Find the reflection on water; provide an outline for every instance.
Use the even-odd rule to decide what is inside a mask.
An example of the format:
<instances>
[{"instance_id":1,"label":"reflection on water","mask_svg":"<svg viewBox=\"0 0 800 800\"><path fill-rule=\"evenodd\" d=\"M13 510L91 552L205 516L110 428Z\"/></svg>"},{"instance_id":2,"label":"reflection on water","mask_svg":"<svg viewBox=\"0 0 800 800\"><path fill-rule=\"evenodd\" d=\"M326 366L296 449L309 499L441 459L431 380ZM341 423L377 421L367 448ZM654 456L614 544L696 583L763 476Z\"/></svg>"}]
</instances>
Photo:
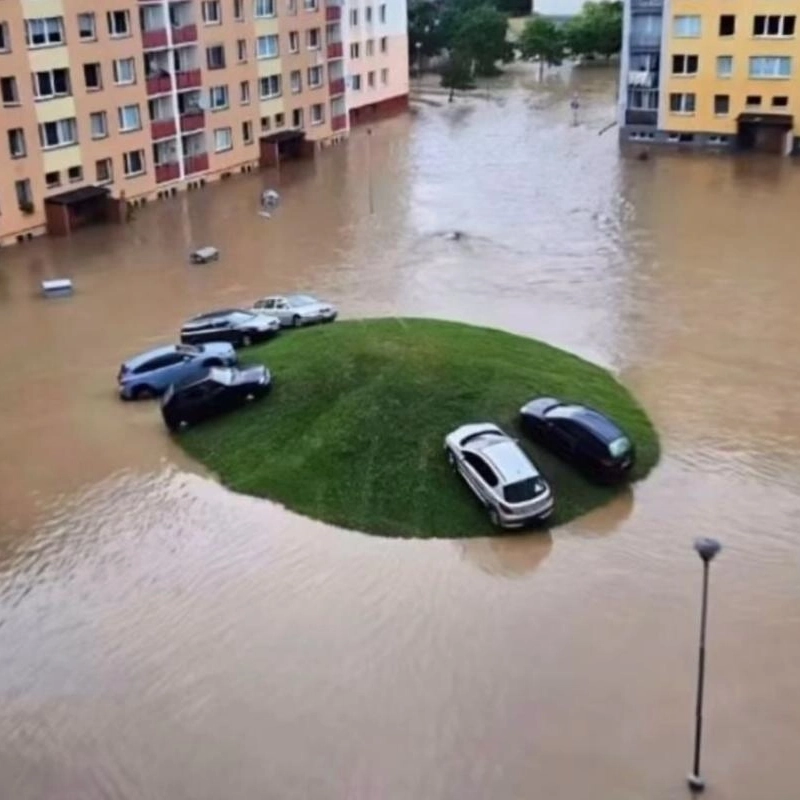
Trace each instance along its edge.
<instances>
[{"instance_id":1,"label":"reflection on water","mask_svg":"<svg viewBox=\"0 0 800 800\"><path fill-rule=\"evenodd\" d=\"M793 401L800 386L794 215L800 201L800 175L789 161L705 157L620 160L613 133L597 135L614 116L615 76L601 69L553 76L540 86L526 70L511 70L485 98L463 99L374 127L369 157L363 131L311 163L286 165L279 174L250 175L142 209L134 223L2 251L0 309L8 335L0 339L0 768L5 796L18 800L168 797L172 800L363 798L439 800L532 797L681 798L690 748L699 566L690 544L695 535L719 535L726 543L713 574L705 762L714 795L728 800L795 797L800 780L797 660L800 635L796 517L800 501L800 419ZM336 301L348 316L427 315L476 322L546 339L609 365L646 405L663 433L663 461L650 480L572 525L549 534L467 541L389 541L334 530L264 502L230 494L186 460L165 434L153 405L118 403L113 381L119 362L134 351L174 337L181 319L208 306L245 304L261 294L309 289ZM76 295L53 303L37 297L40 279L72 277ZM268 185L280 189L283 204L270 221L257 216L257 195ZM207 243L220 248L222 259L206 268L188 265L188 251ZM579 90L583 120L573 128L568 98ZM372 163L375 214L370 215L366 175Z\"/></svg>"}]
</instances>

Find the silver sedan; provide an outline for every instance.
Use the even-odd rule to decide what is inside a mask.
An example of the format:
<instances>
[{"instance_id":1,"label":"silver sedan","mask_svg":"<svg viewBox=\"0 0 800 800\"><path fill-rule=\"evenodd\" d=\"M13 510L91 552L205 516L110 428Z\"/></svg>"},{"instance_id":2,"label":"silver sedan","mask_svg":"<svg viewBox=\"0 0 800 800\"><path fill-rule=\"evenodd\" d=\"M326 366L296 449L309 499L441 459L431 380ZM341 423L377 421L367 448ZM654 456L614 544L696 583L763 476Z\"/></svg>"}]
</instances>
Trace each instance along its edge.
<instances>
[{"instance_id":1,"label":"silver sedan","mask_svg":"<svg viewBox=\"0 0 800 800\"><path fill-rule=\"evenodd\" d=\"M337 310L333 305L306 294L292 294L283 296L270 296L259 299L253 304L252 312L266 314L278 318L283 327L296 327L323 322L333 322L337 316Z\"/></svg>"}]
</instances>

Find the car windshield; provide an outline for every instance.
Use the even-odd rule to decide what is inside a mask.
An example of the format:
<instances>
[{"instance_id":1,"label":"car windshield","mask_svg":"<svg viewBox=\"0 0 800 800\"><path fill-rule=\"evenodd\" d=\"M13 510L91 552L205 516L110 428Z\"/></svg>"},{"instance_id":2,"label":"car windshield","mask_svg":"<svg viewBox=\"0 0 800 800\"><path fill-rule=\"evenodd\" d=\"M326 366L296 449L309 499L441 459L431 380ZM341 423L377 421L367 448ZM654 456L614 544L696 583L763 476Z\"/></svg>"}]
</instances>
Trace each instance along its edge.
<instances>
[{"instance_id":1,"label":"car windshield","mask_svg":"<svg viewBox=\"0 0 800 800\"><path fill-rule=\"evenodd\" d=\"M613 457L619 457L628 452L631 448L631 443L627 437L620 437L613 441L609 445L609 451Z\"/></svg>"},{"instance_id":2,"label":"car windshield","mask_svg":"<svg viewBox=\"0 0 800 800\"><path fill-rule=\"evenodd\" d=\"M293 307L298 307L315 304L317 300L311 296L305 295L292 295L287 298L288 304Z\"/></svg>"},{"instance_id":3,"label":"car windshield","mask_svg":"<svg viewBox=\"0 0 800 800\"><path fill-rule=\"evenodd\" d=\"M544 491L544 484L539 478L529 478L517 482L506 485L503 490L504 499L510 503L521 503L533 499Z\"/></svg>"},{"instance_id":4,"label":"car windshield","mask_svg":"<svg viewBox=\"0 0 800 800\"><path fill-rule=\"evenodd\" d=\"M176 346L176 352L185 355L196 355L202 351L202 348L196 346L188 345L180 345Z\"/></svg>"},{"instance_id":5,"label":"car windshield","mask_svg":"<svg viewBox=\"0 0 800 800\"><path fill-rule=\"evenodd\" d=\"M245 323L253 319L254 315L248 312L242 311L235 311L228 314L228 319L234 324L240 324Z\"/></svg>"}]
</instances>

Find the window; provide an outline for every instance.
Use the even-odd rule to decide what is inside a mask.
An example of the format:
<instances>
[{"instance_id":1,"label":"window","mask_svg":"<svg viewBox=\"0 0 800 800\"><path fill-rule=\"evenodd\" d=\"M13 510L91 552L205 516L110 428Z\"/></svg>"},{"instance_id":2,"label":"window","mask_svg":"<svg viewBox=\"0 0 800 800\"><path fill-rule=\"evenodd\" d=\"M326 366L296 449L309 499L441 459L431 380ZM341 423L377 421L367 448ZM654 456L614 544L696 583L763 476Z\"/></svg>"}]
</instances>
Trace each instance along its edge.
<instances>
[{"instance_id":1,"label":"window","mask_svg":"<svg viewBox=\"0 0 800 800\"><path fill-rule=\"evenodd\" d=\"M206 25L221 24L221 9L219 0L203 0L201 5L202 9L202 17L203 21Z\"/></svg>"},{"instance_id":2,"label":"window","mask_svg":"<svg viewBox=\"0 0 800 800\"><path fill-rule=\"evenodd\" d=\"M259 79L259 95L261 99L267 99L277 97L281 95L281 75L272 75Z\"/></svg>"},{"instance_id":3,"label":"window","mask_svg":"<svg viewBox=\"0 0 800 800\"><path fill-rule=\"evenodd\" d=\"M788 106L788 96L773 96L771 103L772 107L780 108L784 108Z\"/></svg>"},{"instance_id":4,"label":"window","mask_svg":"<svg viewBox=\"0 0 800 800\"><path fill-rule=\"evenodd\" d=\"M358 25L358 9L350 9L350 24L353 28Z\"/></svg>"},{"instance_id":5,"label":"window","mask_svg":"<svg viewBox=\"0 0 800 800\"><path fill-rule=\"evenodd\" d=\"M360 47L359 43L351 43L350 48L350 55L351 59L355 59L359 58L360 54Z\"/></svg>"},{"instance_id":6,"label":"window","mask_svg":"<svg viewBox=\"0 0 800 800\"><path fill-rule=\"evenodd\" d=\"M261 117L260 122L262 132L266 132L270 130L270 119L267 115L263 117Z\"/></svg>"},{"instance_id":7,"label":"window","mask_svg":"<svg viewBox=\"0 0 800 800\"><path fill-rule=\"evenodd\" d=\"M710 135L707 140L708 144L727 144L728 140L728 137L723 135Z\"/></svg>"},{"instance_id":8,"label":"window","mask_svg":"<svg viewBox=\"0 0 800 800\"><path fill-rule=\"evenodd\" d=\"M250 81L242 81L240 84L240 105L246 105L250 103L251 96L250 93Z\"/></svg>"},{"instance_id":9,"label":"window","mask_svg":"<svg viewBox=\"0 0 800 800\"><path fill-rule=\"evenodd\" d=\"M310 12L314 12L318 10L319 6L319 0L304 0L304 7L306 11Z\"/></svg>"},{"instance_id":10,"label":"window","mask_svg":"<svg viewBox=\"0 0 800 800\"><path fill-rule=\"evenodd\" d=\"M236 21L244 21L244 7L243 0L234 0L233 16Z\"/></svg>"},{"instance_id":11,"label":"window","mask_svg":"<svg viewBox=\"0 0 800 800\"><path fill-rule=\"evenodd\" d=\"M209 105L212 110L226 109L229 104L228 93L228 89L227 85L223 85L209 88Z\"/></svg>"},{"instance_id":12,"label":"window","mask_svg":"<svg viewBox=\"0 0 800 800\"><path fill-rule=\"evenodd\" d=\"M113 163L111 158L106 158L95 161L96 183L101 184L109 183L113 181Z\"/></svg>"},{"instance_id":13,"label":"window","mask_svg":"<svg viewBox=\"0 0 800 800\"><path fill-rule=\"evenodd\" d=\"M365 9L365 22L369 24L371 24L372 20L372 7L368 5Z\"/></svg>"},{"instance_id":14,"label":"window","mask_svg":"<svg viewBox=\"0 0 800 800\"><path fill-rule=\"evenodd\" d=\"M284 127L285 122L285 118L283 113L275 113L275 127L280 128Z\"/></svg>"},{"instance_id":15,"label":"window","mask_svg":"<svg viewBox=\"0 0 800 800\"><path fill-rule=\"evenodd\" d=\"M351 76L351 86L352 90L357 91L361 90L361 76L357 74Z\"/></svg>"},{"instance_id":16,"label":"window","mask_svg":"<svg viewBox=\"0 0 800 800\"><path fill-rule=\"evenodd\" d=\"M258 59L276 58L279 54L279 39L278 35L266 35L257 37L256 42L256 55Z\"/></svg>"},{"instance_id":17,"label":"window","mask_svg":"<svg viewBox=\"0 0 800 800\"><path fill-rule=\"evenodd\" d=\"M8 24L4 21L0 23L0 52L8 52L10 49L10 39L8 29Z\"/></svg>"},{"instance_id":18,"label":"window","mask_svg":"<svg viewBox=\"0 0 800 800\"><path fill-rule=\"evenodd\" d=\"M374 41L371 39L366 41L365 48L365 54L368 58L374 54Z\"/></svg>"},{"instance_id":19,"label":"window","mask_svg":"<svg viewBox=\"0 0 800 800\"><path fill-rule=\"evenodd\" d=\"M303 109L294 109L292 113L292 124L294 128L303 128Z\"/></svg>"},{"instance_id":20,"label":"window","mask_svg":"<svg viewBox=\"0 0 800 800\"><path fill-rule=\"evenodd\" d=\"M237 57L239 63L245 63L247 60L247 41L244 39L238 39L237 42Z\"/></svg>"},{"instance_id":21,"label":"window","mask_svg":"<svg viewBox=\"0 0 800 800\"><path fill-rule=\"evenodd\" d=\"M290 91L294 94L300 93L302 90L302 74L300 70L293 70L290 75Z\"/></svg>"},{"instance_id":22,"label":"window","mask_svg":"<svg viewBox=\"0 0 800 800\"><path fill-rule=\"evenodd\" d=\"M16 128L8 130L8 139L9 151L12 158L23 158L26 154L26 147L24 134L24 130L21 128Z\"/></svg>"},{"instance_id":23,"label":"window","mask_svg":"<svg viewBox=\"0 0 800 800\"><path fill-rule=\"evenodd\" d=\"M295 53L299 52L300 48L300 42L299 33L296 31L291 31L289 34L289 53Z\"/></svg>"},{"instance_id":24,"label":"window","mask_svg":"<svg viewBox=\"0 0 800 800\"><path fill-rule=\"evenodd\" d=\"M321 43L320 36L320 32L319 28L310 29L306 32L307 40L307 48L313 50L320 49Z\"/></svg>"},{"instance_id":25,"label":"window","mask_svg":"<svg viewBox=\"0 0 800 800\"><path fill-rule=\"evenodd\" d=\"M61 120L39 124L39 132L40 142L43 149L47 149L71 145L77 143L77 128L75 118L67 118Z\"/></svg>"},{"instance_id":26,"label":"window","mask_svg":"<svg viewBox=\"0 0 800 800\"><path fill-rule=\"evenodd\" d=\"M731 77L733 70L733 56L717 56L717 77L722 78L726 78Z\"/></svg>"},{"instance_id":27,"label":"window","mask_svg":"<svg viewBox=\"0 0 800 800\"><path fill-rule=\"evenodd\" d=\"M388 68L382 68L381 71L381 84L385 86L388 84L389 76L389 72Z\"/></svg>"},{"instance_id":28,"label":"window","mask_svg":"<svg viewBox=\"0 0 800 800\"><path fill-rule=\"evenodd\" d=\"M676 15L673 20L673 33L676 38L692 38L701 36L701 17L698 15Z\"/></svg>"},{"instance_id":29,"label":"window","mask_svg":"<svg viewBox=\"0 0 800 800\"><path fill-rule=\"evenodd\" d=\"M64 32L63 17L50 17L46 18L30 19L25 21L26 39L27 44L29 48L63 44L65 40Z\"/></svg>"},{"instance_id":30,"label":"window","mask_svg":"<svg viewBox=\"0 0 800 800\"><path fill-rule=\"evenodd\" d=\"M67 175L69 182L80 182L83 178L83 172L81 166L73 166L68 169Z\"/></svg>"},{"instance_id":31,"label":"window","mask_svg":"<svg viewBox=\"0 0 800 800\"><path fill-rule=\"evenodd\" d=\"M91 139L101 139L108 136L107 116L105 111L103 111L90 113L90 119Z\"/></svg>"},{"instance_id":32,"label":"window","mask_svg":"<svg viewBox=\"0 0 800 800\"><path fill-rule=\"evenodd\" d=\"M380 52L382 53L386 53L388 49L388 41L387 37L381 37L380 40Z\"/></svg>"},{"instance_id":33,"label":"window","mask_svg":"<svg viewBox=\"0 0 800 800\"><path fill-rule=\"evenodd\" d=\"M96 40L96 28L95 13L79 13L77 18L79 35L79 39L82 41L92 41Z\"/></svg>"},{"instance_id":34,"label":"window","mask_svg":"<svg viewBox=\"0 0 800 800\"><path fill-rule=\"evenodd\" d=\"M296 0L287 0L287 13L290 15L297 15L297 4Z\"/></svg>"},{"instance_id":35,"label":"window","mask_svg":"<svg viewBox=\"0 0 800 800\"><path fill-rule=\"evenodd\" d=\"M726 36L733 36L735 33L735 15L726 14L724 15L720 15L719 20L719 36L723 37Z\"/></svg>"},{"instance_id":36,"label":"window","mask_svg":"<svg viewBox=\"0 0 800 800\"><path fill-rule=\"evenodd\" d=\"M375 84L375 71L369 71L367 75L367 84L369 88L374 88Z\"/></svg>"},{"instance_id":37,"label":"window","mask_svg":"<svg viewBox=\"0 0 800 800\"><path fill-rule=\"evenodd\" d=\"M316 66L308 68L308 84L310 88L317 88L323 85L323 66Z\"/></svg>"},{"instance_id":38,"label":"window","mask_svg":"<svg viewBox=\"0 0 800 800\"><path fill-rule=\"evenodd\" d=\"M135 58L125 58L123 59L114 59L113 66L114 82L119 85L131 84L135 82Z\"/></svg>"},{"instance_id":39,"label":"window","mask_svg":"<svg viewBox=\"0 0 800 800\"><path fill-rule=\"evenodd\" d=\"M90 91L95 90L100 90L102 87L102 83L101 68L99 63L88 63L83 65L84 78L86 89Z\"/></svg>"},{"instance_id":40,"label":"window","mask_svg":"<svg viewBox=\"0 0 800 800\"><path fill-rule=\"evenodd\" d=\"M756 56L749 59L749 76L752 78L788 78L791 73L791 58L780 56Z\"/></svg>"},{"instance_id":41,"label":"window","mask_svg":"<svg viewBox=\"0 0 800 800\"><path fill-rule=\"evenodd\" d=\"M16 79L14 76L0 77L0 95L3 105L16 105L20 103Z\"/></svg>"},{"instance_id":42,"label":"window","mask_svg":"<svg viewBox=\"0 0 800 800\"><path fill-rule=\"evenodd\" d=\"M119 10L117 11L111 11L107 12L107 21L109 33L111 37L119 38L131 36L130 15L128 10Z\"/></svg>"},{"instance_id":43,"label":"window","mask_svg":"<svg viewBox=\"0 0 800 800\"><path fill-rule=\"evenodd\" d=\"M730 105L730 100L729 95L719 95L714 95L714 115L726 115L729 113Z\"/></svg>"},{"instance_id":44,"label":"window","mask_svg":"<svg viewBox=\"0 0 800 800\"><path fill-rule=\"evenodd\" d=\"M224 45L215 45L206 48L207 60L208 70L222 69L226 66Z\"/></svg>"},{"instance_id":45,"label":"window","mask_svg":"<svg viewBox=\"0 0 800 800\"><path fill-rule=\"evenodd\" d=\"M272 17L276 16L275 4L275 0L255 0L254 9L254 15L257 18Z\"/></svg>"},{"instance_id":46,"label":"window","mask_svg":"<svg viewBox=\"0 0 800 800\"><path fill-rule=\"evenodd\" d=\"M126 177L131 177L145 173L145 163L144 150L139 149L124 153L123 158L124 173Z\"/></svg>"},{"instance_id":47,"label":"window","mask_svg":"<svg viewBox=\"0 0 800 800\"><path fill-rule=\"evenodd\" d=\"M59 171L52 171L45 174L45 179L46 189L55 188L61 185L61 177Z\"/></svg>"},{"instance_id":48,"label":"window","mask_svg":"<svg viewBox=\"0 0 800 800\"><path fill-rule=\"evenodd\" d=\"M382 24L386 23L387 11L387 7L385 3L379 6L379 22Z\"/></svg>"},{"instance_id":49,"label":"window","mask_svg":"<svg viewBox=\"0 0 800 800\"><path fill-rule=\"evenodd\" d=\"M671 113L692 114L695 110L695 93L673 93L669 94L670 108Z\"/></svg>"},{"instance_id":50,"label":"window","mask_svg":"<svg viewBox=\"0 0 800 800\"><path fill-rule=\"evenodd\" d=\"M244 144L250 144L254 141L253 132L253 123L250 121L244 121L242 124L242 136Z\"/></svg>"},{"instance_id":51,"label":"window","mask_svg":"<svg viewBox=\"0 0 800 800\"><path fill-rule=\"evenodd\" d=\"M214 146L215 152L223 152L233 149L232 130L230 127L226 127L214 130Z\"/></svg>"},{"instance_id":52,"label":"window","mask_svg":"<svg viewBox=\"0 0 800 800\"><path fill-rule=\"evenodd\" d=\"M695 75L698 71L698 62L699 60L697 55L672 55L672 71L673 75Z\"/></svg>"},{"instance_id":53,"label":"window","mask_svg":"<svg viewBox=\"0 0 800 800\"><path fill-rule=\"evenodd\" d=\"M463 455L466 462L485 483L492 487L498 486L498 479L494 472L482 458L476 454L468 452Z\"/></svg>"},{"instance_id":54,"label":"window","mask_svg":"<svg viewBox=\"0 0 800 800\"><path fill-rule=\"evenodd\" d=\"M753 22L753 36L760 37L789 37L794 35L795 31L796 15L790 15L782 16L780 15L755 15Z\"/></svg>"},{"instance_id":55,"label":"window","mask_svg":"<svg viewBox=\"0 0 800 800\"><path fill-rule=\"evenodd\" d=\"M761 107L762 98L761 96L753 95L746 96L745 105L749 107Z\"/></svg>"},{"instance_id":56,"label":"window","mask_svg":"<svg viewBox=\"0 0 800 800\"><path fill-rule=\"evenodd\" d=\"M140 108L138 104L133 104L125 106L119 107L118 111L119 125L120 132L127 132L141 129L141 121Z\"/></svg>"},{"instance_id":57,"label":"window","mask_svg":"<svg viewBox=\"0 0 800 800\"><path fill-rule=\"evenodd\" d=\"M18 205L22 211L31 211L33 204L33 198L30 179L15 180L15 191L17 198Z\"/></svg>"},{"instance_id":58,"label":"window","mask_svg":"<svg viewBox=\"0 0 800 800\"><path fill-rule=\"evenodd\" d=\"M323 104L315 104L311 106L311 125L318 125L323 124L325 119L324 112L324 108Z\"/></svg>"}]
</instances>

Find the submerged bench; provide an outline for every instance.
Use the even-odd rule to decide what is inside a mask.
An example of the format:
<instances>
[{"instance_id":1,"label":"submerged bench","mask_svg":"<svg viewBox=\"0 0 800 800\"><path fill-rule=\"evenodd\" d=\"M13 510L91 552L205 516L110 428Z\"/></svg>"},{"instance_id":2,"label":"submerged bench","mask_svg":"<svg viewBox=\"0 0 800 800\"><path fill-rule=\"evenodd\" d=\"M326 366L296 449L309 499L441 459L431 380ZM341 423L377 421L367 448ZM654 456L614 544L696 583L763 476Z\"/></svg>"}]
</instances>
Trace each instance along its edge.
<instances>
[{"instance_id":1,"label":"submerged bench","mask_svg":"<svg viewBox=\"0 0 800 800\"><path fill-rule=\"evenodd\" d=\"M190 258L191 263L198 264L204 264L219 258L219 252L217 248L209 246L195 250L191 253Z\"/></svg>"},{"instance_id":2,"label":"submerged bench","mask_svg":"<svg viewBox=\"0 0 800 800\"><path fill-rule=\"evenodd\" d=\"M45 297L58 296L62 296L72 294L73 290L73 285L71 279L54 279L41 282L42 293Z\"/></svg>"}]
</instances>

